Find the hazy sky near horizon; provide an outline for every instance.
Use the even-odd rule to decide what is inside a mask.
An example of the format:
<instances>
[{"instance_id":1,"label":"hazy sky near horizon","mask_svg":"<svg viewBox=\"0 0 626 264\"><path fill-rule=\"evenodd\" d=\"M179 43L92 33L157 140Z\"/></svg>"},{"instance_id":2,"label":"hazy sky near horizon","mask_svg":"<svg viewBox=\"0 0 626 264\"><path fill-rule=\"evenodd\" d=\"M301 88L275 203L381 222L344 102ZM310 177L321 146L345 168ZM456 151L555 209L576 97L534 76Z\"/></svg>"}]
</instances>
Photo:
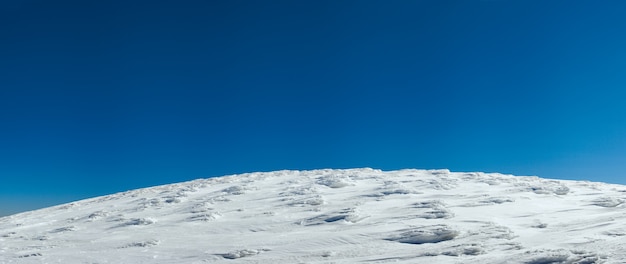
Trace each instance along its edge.
<instances>
[{"instance_id":1,"label":"hazy sky near horizon","mask_svg":"<svg viewBox=\"0 0 626 264\"><path fill-rule=\"evenodd\" d=\"M405 168L448 168L455 171L487 171L565 179L581 179L625 184L626 154L626 1L467 1L26 1L3 1L0 5L0 215L137 188L234 173L288 169L372 167L387 170Z\"/></svg>"}]
</instances>

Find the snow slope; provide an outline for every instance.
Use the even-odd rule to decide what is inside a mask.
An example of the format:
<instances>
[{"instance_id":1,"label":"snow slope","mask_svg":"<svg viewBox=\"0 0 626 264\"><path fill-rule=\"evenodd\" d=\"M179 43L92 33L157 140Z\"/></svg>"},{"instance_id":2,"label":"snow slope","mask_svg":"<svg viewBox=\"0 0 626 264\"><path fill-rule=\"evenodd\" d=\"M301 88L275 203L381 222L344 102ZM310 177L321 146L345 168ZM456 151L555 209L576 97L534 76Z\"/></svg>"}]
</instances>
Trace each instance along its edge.
<instances>
[{"instance_id":1,"label":"snow slope","mask_svg":"<svg viewBox=\"0 0 626 264\"><path fill-rule=\"evenodd\" d=\"M626 263L626 186L591 182L548 180L542 178L479 173L452 173L446 170L417 170L383 171L368 169L346 170L282 171L266 173L254 173L206 179L130 191L0 218L0 263L309 263L520 263L537 264L560 263Z\"/></svg>"}]
</instances>

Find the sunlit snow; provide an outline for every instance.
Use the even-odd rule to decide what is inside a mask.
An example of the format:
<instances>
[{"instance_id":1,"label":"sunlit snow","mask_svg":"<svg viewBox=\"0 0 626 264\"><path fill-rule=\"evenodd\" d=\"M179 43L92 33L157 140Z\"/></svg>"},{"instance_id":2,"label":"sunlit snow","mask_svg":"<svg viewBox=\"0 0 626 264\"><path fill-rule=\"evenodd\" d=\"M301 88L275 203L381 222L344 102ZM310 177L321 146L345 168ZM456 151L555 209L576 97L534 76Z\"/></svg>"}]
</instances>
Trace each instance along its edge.
<instances>
[{"instance_id":1,"label":"sunlit snow","mask_svg":"<svg viewBox=\"0 0 626 264\"><path fill-rule=\"evenodd\" d=\"M368 169L345 170L284 171L246 174L206 179L130 191L0 218L0 263L292 263L524 263L531 264L564 263L626 263L626 186L591 182L550 180L541 178L479 173L452 173L446 170L417 170L383 171Z\"/></svg>"}]
</instances>

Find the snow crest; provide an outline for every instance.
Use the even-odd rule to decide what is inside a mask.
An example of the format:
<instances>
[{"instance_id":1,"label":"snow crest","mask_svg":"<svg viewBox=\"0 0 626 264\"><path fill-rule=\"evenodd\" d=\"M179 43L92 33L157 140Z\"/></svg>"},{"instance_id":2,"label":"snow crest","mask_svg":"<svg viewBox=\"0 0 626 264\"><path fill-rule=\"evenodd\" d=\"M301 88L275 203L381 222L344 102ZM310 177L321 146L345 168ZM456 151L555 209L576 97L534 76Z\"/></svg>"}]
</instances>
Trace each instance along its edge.
<instances>
[{"instance_id":1,"label":"snow crest","mask_svg":"<svg viewBox=\"0 0 626 264\"><path fill-rule=\"evenodd\" d=\"M130 191L0 218L0 263L286 263L490 263L561 264L626 263L626 210L626 186L587 182L550 180L537 177L524 177L490 173L459 173L446 170L415 170L383 171L371 169L329 170L252 173L212 178Z\"/></svg>"}]
</instances>

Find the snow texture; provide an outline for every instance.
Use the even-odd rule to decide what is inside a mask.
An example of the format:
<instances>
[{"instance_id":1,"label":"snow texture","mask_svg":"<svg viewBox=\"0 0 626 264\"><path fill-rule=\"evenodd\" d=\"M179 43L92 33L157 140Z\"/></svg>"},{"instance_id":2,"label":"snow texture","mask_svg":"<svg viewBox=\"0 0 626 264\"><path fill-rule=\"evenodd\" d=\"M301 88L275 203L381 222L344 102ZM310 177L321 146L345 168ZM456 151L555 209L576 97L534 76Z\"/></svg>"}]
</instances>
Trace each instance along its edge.
<instances>
[{"instance_id":1,"label":"snow texture","mask_svg":"<svg viewBox=\"0 0 626 264\"><path fill-rule=\"evenodd\" d=\"M76 202L0 218L0 263L273 263L472 263L569 264L626 263L626 186L590 182L551 180L542 178L480 173L457 173L446 170L417 170L383 171L368 169L345 170L283 171L227 176L141 189Z\"/></svg>"}]
</instances>

